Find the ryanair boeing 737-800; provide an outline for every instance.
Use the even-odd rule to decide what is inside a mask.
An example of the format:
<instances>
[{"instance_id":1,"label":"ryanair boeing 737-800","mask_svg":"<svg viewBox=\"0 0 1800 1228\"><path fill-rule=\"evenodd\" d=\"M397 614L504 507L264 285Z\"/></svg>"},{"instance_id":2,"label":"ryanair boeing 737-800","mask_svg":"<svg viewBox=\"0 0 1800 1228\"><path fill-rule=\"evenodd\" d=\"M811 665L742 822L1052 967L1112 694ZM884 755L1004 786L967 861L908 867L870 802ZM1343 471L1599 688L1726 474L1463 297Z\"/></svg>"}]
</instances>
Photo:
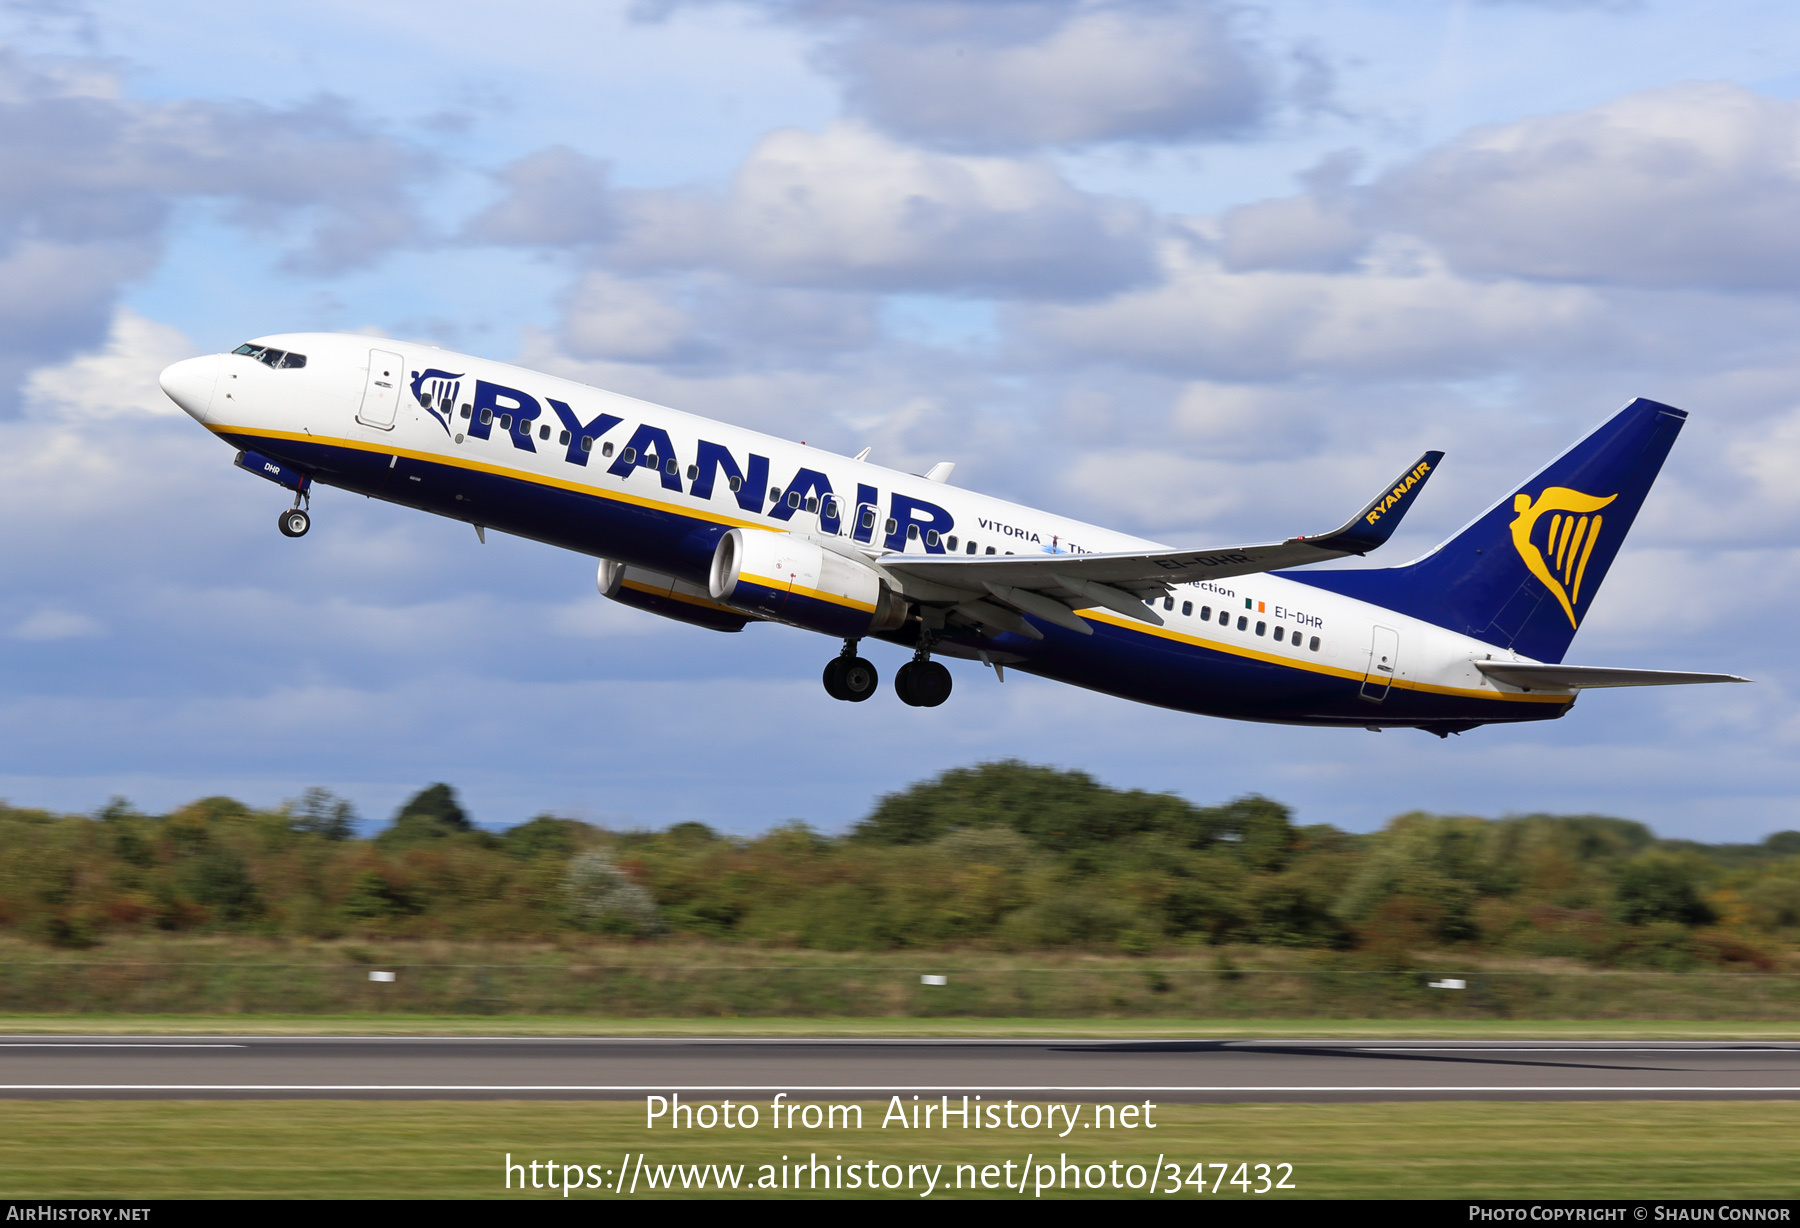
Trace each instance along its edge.
<instances>
[{"instance_id":1,"label":"ryanair boeing 737-800","mask_svg":"<svg viewBox=\"0 0 1800 1228\"><path fill-rule=\"evenodd\" d=\"M627 606L723 632L774 621L843 640L824 670L824 688L836 700L867 700L879 679L857 645L872 636L914 651L893 681L905 704L930 708L949 697L952 676L935 655L982 661L1181 711L1266 722L1459 732L1487 723L1560 718L1582 688L1736 680L1730 675L1573 666L1561 662L1687 416L1680 409L1637 399L1423 558L1391 569L1313 570L1308 565L1371 551L1387 541L1436 468L1442 453L1425 453L1337 530L1262 544L1176 549L948 485L948 462L921 476L797 444L521 368L425 346L337 334L276 335L166 368L160 385L180 407L235 450L237 465L294 492L278 523L289 538L306 534L315 482L422 510L597 557L600 591Z\"/></svg>"}]
</instances>

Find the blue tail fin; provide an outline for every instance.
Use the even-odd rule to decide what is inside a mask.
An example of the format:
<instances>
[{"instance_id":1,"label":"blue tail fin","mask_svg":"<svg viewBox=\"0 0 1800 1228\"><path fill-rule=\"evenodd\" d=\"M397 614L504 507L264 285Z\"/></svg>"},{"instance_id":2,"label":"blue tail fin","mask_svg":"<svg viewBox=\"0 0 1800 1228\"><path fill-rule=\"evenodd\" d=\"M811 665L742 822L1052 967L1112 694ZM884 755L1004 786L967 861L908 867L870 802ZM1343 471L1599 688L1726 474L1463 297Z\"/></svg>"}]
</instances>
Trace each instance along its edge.
<instances>
[{"instance_id":1,"label":"blue tail fin","mask_svg":"<svg viewBox=\"0 0 1800 1228\"><path fill-rule=\"evenodd\" d=\"M1560 662L1620 547L1687 416L1685 412L1640 397L1560 456L1446 542L1416 562L1384 570L1283 572L1283 577L1377 604L1542 661Z\"/></svg>"}]
</instances>

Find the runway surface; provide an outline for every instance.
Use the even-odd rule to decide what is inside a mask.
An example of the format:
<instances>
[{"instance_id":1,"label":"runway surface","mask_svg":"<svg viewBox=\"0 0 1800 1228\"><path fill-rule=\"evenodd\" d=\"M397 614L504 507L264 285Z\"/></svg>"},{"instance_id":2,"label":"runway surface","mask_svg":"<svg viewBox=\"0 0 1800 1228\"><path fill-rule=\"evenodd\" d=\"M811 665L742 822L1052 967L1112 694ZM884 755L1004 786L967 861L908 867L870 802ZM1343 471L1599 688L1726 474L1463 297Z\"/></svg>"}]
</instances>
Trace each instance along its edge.
<instances>
[{"instance_id":1,"label":"runway surface","mask_svg":"<svg viewBox=\"0 0 1800 1228\"><path fill-rule=\"evenodd\" d=\"M1099 1101L1146 1098L1177 1102L1475 1099L1800 1099L1800 1043L1254 1040L1171 1041L467 1038L415 1037L222 1037L14 1036L0 1039L0 1098L128 1098L631 1099L679 1091L686 1097L765 1096L784 1091L802 1099L884 1098L895 1093Z\"/></svg>"}]
</instances>

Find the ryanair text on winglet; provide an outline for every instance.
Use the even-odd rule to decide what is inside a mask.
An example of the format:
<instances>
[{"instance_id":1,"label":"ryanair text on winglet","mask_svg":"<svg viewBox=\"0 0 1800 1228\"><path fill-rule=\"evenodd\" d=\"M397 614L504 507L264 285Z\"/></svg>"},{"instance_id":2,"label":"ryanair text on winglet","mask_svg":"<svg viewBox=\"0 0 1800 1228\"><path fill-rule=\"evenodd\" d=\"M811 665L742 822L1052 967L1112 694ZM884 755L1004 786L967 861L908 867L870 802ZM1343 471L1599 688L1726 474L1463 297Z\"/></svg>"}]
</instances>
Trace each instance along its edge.
<instances>
[{"instance_id":1,"label":"ryanair text on winglet","mask_svg":"<svg viewBox=\"0 0 1800 1228\"><path fill-rule=\"evenodd\" d=\"M1429 462L1421 462L1376 505L1364 515L1367 523L1373 524L1388 510L1400 503L1408 492L1421 482L1430 469Z\"/></svg>"}]
</instances>

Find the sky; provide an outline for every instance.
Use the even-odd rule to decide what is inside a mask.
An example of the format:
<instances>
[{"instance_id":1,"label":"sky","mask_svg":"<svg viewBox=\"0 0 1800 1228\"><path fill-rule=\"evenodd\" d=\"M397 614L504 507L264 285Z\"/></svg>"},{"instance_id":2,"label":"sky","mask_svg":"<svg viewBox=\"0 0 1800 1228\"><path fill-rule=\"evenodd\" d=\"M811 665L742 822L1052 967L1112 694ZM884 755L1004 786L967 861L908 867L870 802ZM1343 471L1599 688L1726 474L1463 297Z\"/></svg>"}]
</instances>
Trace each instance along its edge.
<instances>
[{"instance_id":1,"label":"sky","mask_svg":"<svg viewBox=\"0 0 1800 1228\"><path fill-rule=\"evenodd\" d=\"M89 813L117 794L152 812L221 792L268 807L322 785L353 801L371 829L425 783L449 781L478 822L499 828L547 811L623 828L696 820L745 835L788 820L841 831L887 793L952 767L1013 757L1210 804L1261 792L1312 821L1366 832L1399 813L1609 813L1695 840L1750 840L1800 825L1800 655L1793 632L1800 558L1800 8L1755 1L1535 0L1236 3L1188 0L548 0L527 6L330 0L256 10L209 1L0 0L0 794L15 804ZM1693 415L1567 658L1576 663L1741 673L1755 685L1586 693L1563 720L1451 737L1252 725L1179 714L952 661L956 694L940 709L831 702L817 680L833 642L773 625L724 636L613 605L596 594L591 560L321 488L305 540L277 534L284 491L254 479L156 389L161 366L264 333L335 329L434 342L911 470L954 460L956 484L1193 548L1325 530L1427 447L1448 458L1379 564L1421 554L1632 397L1648 395ZM872 642L866 651L888 677L906 654Z\"/></svg>"}]
</instances>

